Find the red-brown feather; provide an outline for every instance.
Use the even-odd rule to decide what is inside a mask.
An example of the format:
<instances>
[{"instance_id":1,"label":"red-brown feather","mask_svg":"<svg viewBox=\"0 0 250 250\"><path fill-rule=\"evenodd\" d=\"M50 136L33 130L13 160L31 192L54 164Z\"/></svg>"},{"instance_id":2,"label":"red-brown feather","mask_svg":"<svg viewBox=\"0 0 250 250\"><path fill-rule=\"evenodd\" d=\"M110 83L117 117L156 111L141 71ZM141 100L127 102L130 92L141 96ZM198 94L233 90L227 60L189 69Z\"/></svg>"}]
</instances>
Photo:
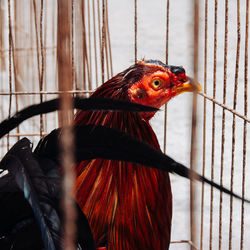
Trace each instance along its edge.
<instances>
[{"instance_id":1,"label":"red-brown feather","mask_svg":"<svg viewBox=\"0 0 250 250\"><path fill-rule=\"evenodd\" d=\"M76 185L76 194L77 200L82 210L86 215L89 221L97 246L105 239L107 243L107 249L124 249L128 250L141 249L165 249L169 246L171 228L172 208L172 197L169 177L168 173L131 163L99 159L84 161L76 165L76 172L77 176ZM147 120L137 113L123 112L109 112L105 111L85 112L80 112L76 115L75 124L92 124L101 125L121 130L149 144L160 151L160 148L156 136ZM126 81L126 74L131 73L127 70L108 81L96 90L93 96L99 96L112 98L129 101L128 88L134 83ZM139 64L137 74L144 74L143 70ZM133 68L129 71L133 72Z\"/></svg>"}]
</instances>

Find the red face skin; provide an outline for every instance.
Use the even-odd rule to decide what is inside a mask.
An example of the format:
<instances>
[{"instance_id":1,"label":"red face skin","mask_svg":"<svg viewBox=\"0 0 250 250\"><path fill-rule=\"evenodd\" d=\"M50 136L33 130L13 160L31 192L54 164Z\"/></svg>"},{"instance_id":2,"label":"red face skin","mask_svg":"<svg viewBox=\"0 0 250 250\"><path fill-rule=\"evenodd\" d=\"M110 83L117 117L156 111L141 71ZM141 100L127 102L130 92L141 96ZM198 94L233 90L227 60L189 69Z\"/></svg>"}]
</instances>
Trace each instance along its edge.
<instances>
[{"instance_id":1,"label":"red face skin","mask_svg":"<svg viewBox=\"0 0 250 250\"><path fill-rule=\"evenodd\" d=\"M185 73L180 73L176 75L167 69L159 69L152 73L144 76L141 80L131 86L128 91L130 96L131 101L144 105L159 108L163 105L167 103L170 99L179 94L185 92L189 91L193 91L192 87L188 80L189 80ZM154 113L150 114L142 113L143 117L146 119L151 119Z\"/></svg>"}]
</instances>

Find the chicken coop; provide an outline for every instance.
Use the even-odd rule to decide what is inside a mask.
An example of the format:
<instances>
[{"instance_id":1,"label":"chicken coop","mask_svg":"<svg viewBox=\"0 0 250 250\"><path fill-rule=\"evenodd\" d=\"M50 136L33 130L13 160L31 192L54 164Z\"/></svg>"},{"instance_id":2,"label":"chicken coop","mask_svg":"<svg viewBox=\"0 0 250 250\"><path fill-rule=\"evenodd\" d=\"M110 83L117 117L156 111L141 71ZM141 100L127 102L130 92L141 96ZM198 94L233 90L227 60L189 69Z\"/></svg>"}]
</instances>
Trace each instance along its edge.
<instances>
[{"instance_id":1,"label":"chicken coop","mask_svg":"<svg viewBox=\"0 0 250 250\"><path fill-rule=\"evenodd\" d=\"M36 146L40 139L50 133L53 129L70 124L73 114L71 96L89 97L94 90L108 79L142 59L157 59L168 65L184 66L186 74L202 85L202 91L197 93L186 93L175 98L161 108L151 120L151 124L158 138L162 151L180 163L245 198L250 200L250 149L249 145L250 137L249 129L248 98L250 91L248 84L249 72L248 68L249 60L249 0L200 0L160 0L156 1L144 0L124 1L118 0L0 0L0 88L1 122L29 105L41 103L58 97L62 99L61 111L38 115L25 121L2 138L0 142L0 150L1 159L12 146L23 137L27 137ZM250 249L250 205L203 183L189 180L177 175L170 174L173 198L173 213L170 249ZM67 157L71 157L71 134L65 134L65 179L70 178L69 193L74 181L72 170L67 167ZM7 174L2 171L0 176ZM72 110L69 115L66 110ZM71 209L70 205L64 209Z\"/></svg>"}]
</instances>

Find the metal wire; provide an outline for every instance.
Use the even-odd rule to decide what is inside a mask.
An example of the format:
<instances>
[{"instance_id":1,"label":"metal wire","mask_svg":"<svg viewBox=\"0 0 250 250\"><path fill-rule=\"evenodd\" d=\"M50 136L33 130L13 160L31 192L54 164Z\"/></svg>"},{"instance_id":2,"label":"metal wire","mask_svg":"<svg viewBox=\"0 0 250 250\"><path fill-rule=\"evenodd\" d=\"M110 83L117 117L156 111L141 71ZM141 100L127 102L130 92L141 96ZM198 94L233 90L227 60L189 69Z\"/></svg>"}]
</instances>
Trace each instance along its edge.
<instances>
[{"instance_id":1,"label":"metal wire","mask_svg":"<svg viewBox=\"0 0 250 250\"><path fill-rule=\"evenodd\" d=\"M225 106L226 100L227 78L227 68L228 40L228 0L226 0L225 3L225 26L224 45L224 75L223 94L223 103ZM221 165L220 180L220 184L223 185L224 162L225 140L225 110L223 107L222 121L221 150ZM222 242L222 221L223 195L221 191L220 194L220 198L219 217L219 250L221 250Z\"/></svg>"},{"instance_id":2,"label":"metal wire","mask_svg":"<svg viewBox=\"0 0 250 250\"><path fill-rule=\"evenodd\" d=\"M137 63L137 0L134 0L134 62Z\"/></svg>"},{"instance_id":3,"label":"metal wire","mask_svg":"<svg viewBox=\"0 0 250 250\"><path fill-rule=\"evenodd\" d=\"M193 3L193 11L194 9L193 16L194 27L193 32L193 42L194 46L193 53L193 66L194 78L194 82L198 82L198 69L199 47L199 0L194 0ZM196 150L196 140L197 110L197 93L195 92L193 93L192 108L192 120L191 141L190 164L190 169L195 172ZM195 201L196 203L195 185L191 178L190 185L190 223L191 241L194 245L196 241L196 221L195 214L196 208ZM194 250L195 248L192 244L191 246L191 250Z\"/></svg>"},{"instance_id":4,"label":"metal wire","mask_svg":"<svg viewBox=\"0 0 250 250\"><path fill-rule=\"evenodd\" d=\"M89 43L91 43L90 34L91 34L90 29L90 15L88 6L89 4L89 0L87 2L87 17L88 29L88 33L86 33L87 30L85 25L86 23L86 22L84 17L84 26L85 34L84 41L85 59L85 63L87 71L88 83L88 89L91 90L92 88L92 75L91 52L91 45L87 46L88 44ZM85 6L84 4L84 8L85 10ZM88 42L86 41L89 40L89 42ZM83 11L85 12L84 9ZM85 13L84 16L85 17ZM88 37L89 39L87 39Z\"/></svg>"},{"instance_id":5,"label":"metal wire","mask_svg":"<svg viewBox=\"0 0 250 250\"><path fill-rule=\"evenodd\" d=\"M240 25L240 2L241 1L237 0L237 48L236 55L235 74L235 78L234 95L234 99L233 108L236 109L237 103L238 80L239 76L239 69L240 49L241 34ZM235 114L233 114L232 136L232 148L231 169L231 180L230 189L233 193L234 183L234 177L235 157L235 139L236 135L235 133L236 125ZM230 197L230 215L229 236L229 249L231 250L232 248L232 240L233 220L233 199L234 198Z\"/></svg>"},{"instance_id":6,"label":"metal wire","mask_svg":"<svg viewBox=\"0 0 250 250\"><path fill-rule=\"evenodd\" d=\"M90 18L91 20L90 11L90 0L87 0L87 6L88 22L88 60L89 58L88 63L89 67L88 74L88 89L91 90L92 88L92 60L91 43L91 23Z\"/></svg>"},{"instance_id":7,"label":"metal wire","mask_svg":"<svg viewBox=\"0 0 250 250\"><path fill-rule=\"evenodd\" d=\"M239 113L234 109L227 106L222 103L219 102L215 99L210 97L203 93L199 92L198 95L200 95L204 97L206 99L211 101L217 105L228 111L234 115L240 118L248 123L250 123L250 119L246 116L242 115Z\"/></svg>"},{"instance_id":8,"label":"metal wire","mask_svg":"<svg viewBox=\"0 0 250 250\"><path fill-rule=\"evenodd\" d=\"M37 1L33 0L34 16L35 26L36 40L36 44L37 62L38 72L39 86L39 90L42 91L43 90L43 86L44 68L44 63L43 44L43 4L43 0L41 0L40 12L40 47L39 45L39 36L37 20L37 9L36 2ZM40 118L40 133L42 137L43 127L43 116L41 113ZM43 102L43 95L40 94L40 102ZM39 46L41 50L41 54L39 50L39 49ZM40 54L42 58L40 60Z\"/></svg>"},{"instance_id":9,"label":"metal wire","mask_svg":"<svg viewBox=\"0 0 250 250\"><path fill-rule=\"evenodd\" d=\"M245 35L245 52L244 73L244 114L247 118L248 110L248 55L249 27L249 2L250 1L246 0L246 14ZM243 139L243 148L242 179L242 196L244 199L245 195L245 186L246 166L246 161L247 141L247 123L244 119L244 123L243 134L244 134ZM242 202L241 207L241 236L240 249L244 249L244 236L245 230L244 232L245 218L245 211L244 202Z\"/></svg>"},{"instance_id":10,"label":"metal wire","mask_svg":"<svg viewBox=\"0 0 250 250\"><path fill-rule=\"evenodd\" d=\"M182 240L178 241L171 241L170 244L187 244L191 246L189 247L191 247L195 250L196 250L200 249L191 241L187 240Z\"/></svg>"},{"instance_id":11,"label":"metal wire","mask_svg":"<svg viewBox=\"0 0 250 250\"><path fill-rule=\"evenodd\" d=\"M44 56L43 39L43 7L44 5L43 0L41 0L40 13L40 40L41 58L41 70L40 83L39 82L40 87L40 91L44 90L43 89L44 81ZM44 127L43 124L44 124L43 120L43 116L41 113L40 118L40 137L42 137L42 132L44 131ZM42 104L43 100L43 95L40 95L40 101Z\"/></svg>"},{"instance_id":12,"label":"metal wire","mask_svg":"<svg viewBox=\"0 0 250 250\"><path fill-rule=\"evenodd\" d=\"M217 98L216 97L216 83L217 63L217 15L218 17L217 12L218 5L217 0L215 0L214 3L215 8L214 11L214 53L213 72L213 99ZM211 179L213 182L214 178L214 162L215 142L215 104L213 101L212 114L212 147L211 152ZM213 201L213 187L211 187L210 198L210 229L209 244L209 248L210 250L212 249L213 239L213 208L214 210Z\"/></svg>"},{"instance_id":13,"label":"metal wire","mask_svg":"<svg viewBox=\"0 0 250 250\"><path fill-rule=\"evenodd\" d=\"M9 95L7 96L12 95L41 95L39 94L46 95L55 95L62 94L66 91L43 91L39 92L41 91L36 92L38 91L34 91L32 92L0 92L0 95ZM72 91L67 91L67 93L74 94L82 94L93 93L93 91L89 90L70 90Z\"/></svg>"},{"instance_id":14,"label":"metal wire","mask_svg":"<svg viewBox=\"0 0 250 250\"><path fill-rule=\"evenodd\" d=\"M13 79L14 80L13 82L15 91L18 91L16 90L20 89L20 79L19 81L20 75L18 78L18 74L19 76L21 72L19 65L20 67L20 62L17 56L16 57L15 48L17 43L18 45L18 33L16 29L14 29L15 37L16 40L15 43L12 35L12 39L11 45L12 49L12 53L13 71L14 76ZM14 22L16 23L22 20L19 20L20 16L19 19L16 15L18 7L17 9L18 2L14 2L14 9L15 13L14 18ZM19 107L18 103L18 99L16 95L15 97L15 107L17 111ZM17 133L19 133L19 125L16 129ZM21 138L17 138L18 140ZM18 18L18 20L16 20L17 18Z\"/></svg>"},{"instance_id":15,"label":"metal wire","mask_svg":"<svg viewBox=\"0 0 250 250\"><path fill-rule=\"evenodd\" d=\"M15 51L18 52L33 51L37 52L35 51L37 51L37 47L23 48L22 47L16 48L15 46ZM50 50L56 50L57 47L55 46L44 46L43 49L44 50L47 52ZM0 53L7 53L10 51L7 49L0 49Z\"/></svg>"},{"instance_id":16,"label":"metal wire","mask_svg":"<svg viewBox=\"0 0 250 250\"><path fill-rule=\"evenodd\" d=\"M15 133L11 133L10 135L9 133L9 137L17 137L17 138L22 136L23 137L27 136L30 137L36 136L40 137L41 134L39 133L17 133L19 134ZM45 136L49 134L45 132L44 132L43 131L42 136ZM7 137L7 136L8 135L4 136Z\"/></svg>"},{"instance_id":17,"label":"metal wire","mask_svg":"<svg viewBox=\"0 0 250 250\"><path fill-rule=\"evenodd\" d=\"M44 62L44 81L43 88L46 89L47 89L47 56L45 52L46 52L45 47L47 47L47 13L48 4L47 6L47 0L45 0L44 9L44 26L43 47L42 54ZM45 131L48 131L47 120L47 114L45 114L44 117L44 122L43 127ZM47 96L44 96L45 101L47 101ZM71 56L74 57L74 55ZM72 3L73 6L73 1ZM72 77L74 77L73 75ZM73 28L72 29L73 31ZM74 68L73 69L74 71Z\"/></svg>"},{"instance_id":18,"label":"metal wire","mask_svg":"<svg viewBox=\"0 0 250 250\"><path fill-rule=\"evenodd\" d=\"M101 13L100 6L100 2L101 1L97 0L97 6L98 22L98 30L99 42L100 56L100 60L102 57L102 53L101 55L102 51L102 40L101 25L102 27L101 22L101 16L100 11ZM101 66L102 68L102 65Z\"/></svg>"},{"instance_id":19,"label":"metal wire","mask_svg":"<svg viewBox=\"0 0 250 250\"><path fill-rule=\"evenodd\" d=\"M168 62L169 46L169 16L170 4L170 0L167 0L166 13L166 63L168 66ZM164 132L163 130L164 135L164 139L163 143L164 147L163 152L166 153L167 136L167 104L165 104L164 111Z\"/></svg>"},{"instance_id":20,"label":"metal wire","mask_svg":"<svg viewBox=\"0 0 250 250\"><path fill-rule=\"evenodd\" d=\"M75 4L74 0L72 0L71 11L71 57L72 73L72 80L74 89L77 89L76 79L75 74L76 74L75 69L75 57L74 55L75 51L74 49L75 45L74 40L74 18Z\"/></svg>"},{"instance_id":21,"label":"metal wire","mask_svg":"<svg viewBox=\"0 0 250 250\"><path fill-rule=\"evenodd\" d=\"M109 65L110 69L111 77L113 77L113 67L112 56L111 43L109 27L109 20L108 15L109 17L108 10L108 1L106 0L106 33L107 49L107 60L109 61Z\"/></svg>"},{"instance_id":22,"label":"metal wire","mask_svg":"<svg viewBox=\"0 0 250 250\"><path fill-rule=\"evenodd\" d=\"M95 66L95 73L96 83L95 87L99 86L98 85L98 68L97 64L98 66L97 59L97 45L96 30L96 19L95 15L96 11L95 4L95 0L93 0L92 4L93 4L92 12L93 18L93 25L94 41L94 50Z\"/></svg>"},{"instance_id":23,"label":"metal wire","mask_svg":"<svg viewBox=\"0 0 250 250\"><path fill-rule=\"evenodd\" d=\"M87 52L86 39L86 35L85 18L85 2L86 1L82 0L81 4L82 16L82 24L83 40L83 46L82 50L83 62L83 88L86 89L87 89L86 80L86 60Z\"/></svg>"},{"instance_id":24,"label":"metal wire","mask_svg":"<svg viewBox=\"0 0 250 250\"><path fill-rule=\"evenodd\" d=\"M206 95L207 91L207 47L208 27L208 0L206 0L205 3L205 25L204 44L204 92ZM205 175L206 161L206 113L206 103L206 98L204 98L203 111L203 145L202 149L203 149L202 169L202 173L203 177ZM201 215L200 240L200 249L202 250L203 248L203 239L204 219L204 202L205 196L204 187L204 183L202 183L202 187L201 208Z\"/></svg>"},{"instance_id":25,"label":"metal wire","mask_svg":"<svg viewBox=\"0 0 250 250\"><path fill-rule=\"evenodd\" d=\"M105 28L106 23L105 20L106 20L105 17L105 2L106 4L105 0L102 0L102 28L101 45L101 62L102 78L102 83L104 83L104 56L105 40L105 31L106 33Z\"/></svg>"},{"instance_id":26,"label":"metal wire","mask_svg":"<svg viewBox=\"0 0 250 250\"><path fill-rule=\"evenodd\" d=\"M8 20L9 32L8 36L9 40L9 93L10 91L9 98L9 107L8 114L10 118L11 113L12 99L12 93L11 95L12 89L12 67L11 60L12 42L13 42L12 37L11 17L11 11L10 0L8 0ZM7 134L7 149L8 151L10 146L9 143L9 137Z\"/></svg>"},{"instance_id":27,"label":"metal wire","mask_svg":"<svg viewBox=\"0 0 250 250\"><path fill-rule=\"evenodd\" d=\"M107 0L105 0L105 18L104 16L105 20L105 31L104 35L105 39L105 49L104 47L105 51L106 67L107 75L107 79L111 78L110 77L109 66L109 59L108 46L107 31L107 20L108 22L107 15Z\"/></svg>"}]
</instances>

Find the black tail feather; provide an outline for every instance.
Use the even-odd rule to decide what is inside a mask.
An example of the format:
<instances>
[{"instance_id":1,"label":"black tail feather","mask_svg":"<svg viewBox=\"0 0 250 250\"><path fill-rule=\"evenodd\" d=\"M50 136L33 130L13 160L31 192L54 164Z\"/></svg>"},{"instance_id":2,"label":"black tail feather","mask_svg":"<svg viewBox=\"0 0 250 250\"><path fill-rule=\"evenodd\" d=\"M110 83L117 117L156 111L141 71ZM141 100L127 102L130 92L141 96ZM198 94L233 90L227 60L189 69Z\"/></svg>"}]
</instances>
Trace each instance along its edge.
<instances>
[{"instance_id":1,"label":"black tail feather","mask_svg":"<svg viewBox=\"0 0 250 250\"><path fill-rule=\"evenodd\" d=\"M80 109L85 111L96 110L107 110L120 111L143 112L156 112L158 109L130 102L121 101L112 99L96 98L89 98L83 99L85 98L73 97L73 108ZM24 121L34 116L51 112L59 110L60 106L60 99L58 98L38 104L29 106L18 112L11 117L7 119L0 123L0 138L1 138L19 125Z\"/></svg>"},{"instance_id":2,"label":"black tail feather","mask_svg":"<svg viewBox=\"0 0 250 250\"><path fill-rule=\"evenodd\" d=\"M189 179L192 179L207 183L219 190L245 202L250 203L248 199L243 198L224 187L192 171L188 168L147 144L134 138L123 132L105 127L92 125L83 125L74 127L76 142L75 140L76 160L77 162L97 158L127 161L136 163L176 174ZM35 151L39 156L51 158L59 163L60 160L59 139L61 133L61 129L57 129L40 141Z\"/></svg>"}]
</instances>

